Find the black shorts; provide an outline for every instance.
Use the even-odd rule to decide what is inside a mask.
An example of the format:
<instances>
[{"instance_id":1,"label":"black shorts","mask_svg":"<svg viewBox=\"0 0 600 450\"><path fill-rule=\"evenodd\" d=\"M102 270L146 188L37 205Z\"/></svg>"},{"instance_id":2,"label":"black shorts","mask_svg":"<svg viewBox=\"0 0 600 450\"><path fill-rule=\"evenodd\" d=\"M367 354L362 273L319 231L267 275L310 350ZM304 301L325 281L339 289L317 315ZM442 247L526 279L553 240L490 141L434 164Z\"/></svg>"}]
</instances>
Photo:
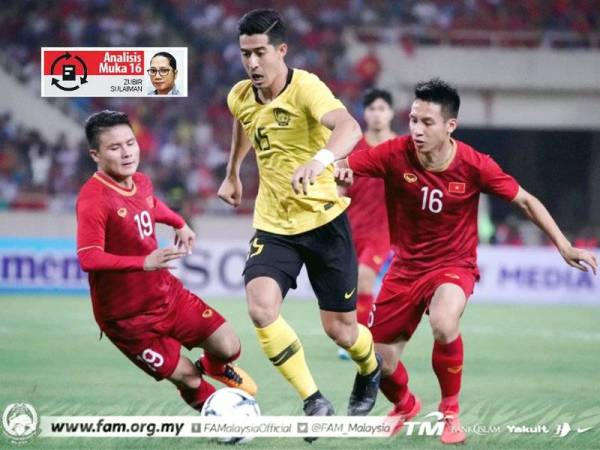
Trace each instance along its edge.
<instances>
[{"instance_id":1,"label":"black shorts","mask_svg":"<svg viewBox=\"0 0 600 450\"><path fill-rule=\"evenodd\" d=\"M245 284L247 285L252 279L263 276L274 279L279 285L284 298L290 288L296 288L296 280L303 264L306 264L307 273L321 310L341 312L353 311L356 307L356 293L358 272L356 256L347 215L342 213L332 221L315 229L296 235L283 235L257 230L250 243L250 248L244 271Z\"/></svg>"}]
</instances>

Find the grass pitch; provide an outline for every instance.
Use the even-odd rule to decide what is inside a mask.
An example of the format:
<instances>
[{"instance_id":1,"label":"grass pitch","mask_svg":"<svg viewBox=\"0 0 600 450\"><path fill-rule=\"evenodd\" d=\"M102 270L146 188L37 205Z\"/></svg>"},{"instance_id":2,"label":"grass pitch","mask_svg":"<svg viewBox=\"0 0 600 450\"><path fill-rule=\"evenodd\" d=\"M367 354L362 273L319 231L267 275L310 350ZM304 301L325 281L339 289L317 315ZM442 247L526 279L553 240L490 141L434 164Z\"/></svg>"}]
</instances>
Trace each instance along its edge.
<instances>
[{"instance_id":1,"label":"grass pitch","mask_svg":"<svg viewBox=\"0 0 600 450\"><path fill-rule=\"evenodd\" d=\"M509 306L495 306L471 304L464 315L462 330L465 346L465 364L461 405L463 426L480 429L498 427L495 431L484 435L470 432L466 446L479 449L504 448L600 448L600 308ZM173 386L167 382L157 383L132 364L105 338L100 341L88 297L30 296L0 296L0 409L13 402L24 401L33 404L41 415L194 415L193 411L182 402ZM295 328L303 343L311 370L322 392L330 398L339 412L344 414L355 371L353 362L337 360L335 345L322 332L316 302L287 301L283 309L284 318ZM239 364L252 374L259 385L258 401L264 415L302 415L301 401L261 353L243 299L220 299L209 302L230 320L242 339L243 349ZM25 448L82 449L126 448L137 449L225 448L208 440L188 438L38 438ZM432 337L425 319L405 351L404 360L411 377L411 388L423 401L422 413L415 420L436 409L440 391L430 365ZM320 438L310 448L358 449L371 448L444 448L435 437L402 434L389 439L358 439ZM243 448L309 448L300 438L257 438ZM517 434L508 431L508 426L532 426L547 425L549 433ZM390 407L385 397L379 396L373 415L385 415ZM563 439L555 435L556 426L568 422L573 430ZM13 445L0 435L0 448L9 448ZM193 358L200 354L197 350L190 353ZM580 434L576 430L593 427Z\"/></svg>"}]
</instances>

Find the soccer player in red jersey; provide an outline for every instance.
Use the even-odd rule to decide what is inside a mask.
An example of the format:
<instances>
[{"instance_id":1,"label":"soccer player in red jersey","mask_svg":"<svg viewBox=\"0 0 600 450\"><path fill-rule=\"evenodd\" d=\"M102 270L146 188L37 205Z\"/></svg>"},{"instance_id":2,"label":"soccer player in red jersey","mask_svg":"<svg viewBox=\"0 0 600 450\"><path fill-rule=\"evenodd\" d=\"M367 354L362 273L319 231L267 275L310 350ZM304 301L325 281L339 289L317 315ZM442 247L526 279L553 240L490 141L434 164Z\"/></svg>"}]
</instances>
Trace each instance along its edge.
<instances>
[{"instance_id":1,"label":"soccer player in red jersey","mask_svg":"<svg viewBox=\"0 0 600 450\"><path fill-rule=\"evenodd\" d=\"M345 189L341 188L342 192L353 200L347 210L351 227L352 237L356 251L359 264L358 268L357 301L356 309L358 322L367 326L372 303L376 279L390 252L390 243L387 214L385 203L373 199L384 199L385 192L383 180L369 177L356 177L353 183ZM387 91L379 89L370 89L365 94L363 99L364 115L366 126L365 134L352 151L356 152L367 150L396 136L391 128L391 124L394 117L393 102L391 94ZM338 356L342 359L350 359L344 349L338 348Z\"/></svg>"},{"instance_id":2,"label":"soccer player in red jersey","mask_svg":"<svg viewBox=\"0 0 600 450\"><path fill-rule=\"evenodd\" d=\"M182 218L154 196L152 182L138 170L140 150L127 116L122 112L102 111L89 117L85 125L91 156L98 166L98 170L82 187L77 202L77 254L83 270L88 272L94 316L102 332L135 364L158 381L166 378L176 385L183 399L198 412L207 398L216 389L202 377L207 375L231 387L238 387L252 394L256 393L256 384L243 370L230 364L240 355L240 341L232 328L219 313L183 287L182 283L169 272L174 260L192 251L195 235ZM177 247L158 249L155 233L155 222L167 224L175 229ZM188 348L203 347L204 355L195 363L179 353L182 345Z\"/></svg>"},{"instance_id":3,"label":"soccer player in red jersey","mask_svg":"<svg viewBox=\"0 0 600 450\"><path fill-rule=\"evenodd\" d=\"M571 245L541 202L525 190L490 157L450 137L456 128L460 99L455 89L437 78L417 85L409 119L410 135L397 137L374 148L352 154L345 160L338 162L337 179L349 183L354 175L384 178L392 245L396 254L373 307L373 322L371 328L377 350L384 359L380 389L394 405L390 415L396 419L396 432L420 411L420 401L408 389L408 373L398 357L420 322L423 313L428 313L434 339L432 362L441 390L439 409L444 415L444 428L440 439L446 444L463 442L467 438L458 421L459 397L463 365L463 345L459 329L460 318L479 275L476 262L477 232L477 207L480 192L492 194L513 203L550 238L568 265L584 271L597 271L597 259L589 252Z\"/></svg>"},{"instance_id":4,"label":"soccer player in red jersey","mask_svg":"<svg viewBox=\"0 0 600 450\"><path fill-rule=\"evenodd\" d=\"M358 322L367 325L369 314L373 300L373 294L376 278L390 251L390 241L386 208L384 203L376 200L384 198L385 192L383 180L369 177L356 177L352 185L347 188L345 194L352 199L348 212L353 239L359 263L358 280L357 318ZM395 137L395 133L391 129L391 123L394 117L393 102L391 94L384 90L372 89L365 94L363 102L366 127L366 132L354 149L353 153L366 150Z\"/></svg>"}]
</instances>

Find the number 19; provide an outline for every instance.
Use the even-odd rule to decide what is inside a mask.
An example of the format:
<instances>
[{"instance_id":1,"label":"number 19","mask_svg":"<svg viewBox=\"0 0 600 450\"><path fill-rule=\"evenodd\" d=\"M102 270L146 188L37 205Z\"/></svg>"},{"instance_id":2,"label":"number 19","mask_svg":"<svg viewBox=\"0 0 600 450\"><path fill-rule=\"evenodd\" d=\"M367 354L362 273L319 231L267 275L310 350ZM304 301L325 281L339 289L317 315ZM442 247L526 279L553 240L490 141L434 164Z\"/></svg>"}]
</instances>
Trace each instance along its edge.
<instances>
[{"instance_id":1,"label":"number 19","mask_svg":"<svg viewBox=\"0 0 600 450\"><path fill-rule=\"evenodd\" d=\"M136 221L141 239L152 235L153 231L152 222L150 215L147 211L142 211L141 213L134 216L134 220Z\"/></svg>"}]
</instances>

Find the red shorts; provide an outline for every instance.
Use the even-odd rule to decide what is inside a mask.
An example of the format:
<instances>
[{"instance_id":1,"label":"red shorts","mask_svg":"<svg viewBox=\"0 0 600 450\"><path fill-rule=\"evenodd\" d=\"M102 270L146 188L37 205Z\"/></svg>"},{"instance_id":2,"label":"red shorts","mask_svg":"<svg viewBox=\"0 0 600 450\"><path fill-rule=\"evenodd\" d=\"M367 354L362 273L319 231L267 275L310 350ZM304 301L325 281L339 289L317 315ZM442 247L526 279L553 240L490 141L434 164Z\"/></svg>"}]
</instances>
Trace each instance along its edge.
<instances>
[{"instance_id":1,"label":"red shorts","mask_svg":"<svg viewBox=\"0 0 600 450\"><path fill-rule=\"evenodd\" d=\"M384 278L380 292L372 307L371 313L369 317L369 326L375 342L392 343L399 339L408 341L415 331L433 296L439 286L446 283L456 284L463 290L467 299L472 293L477 278L475 273L469 269L453 267L449 267L432 271L417 279L412 278L407 279L389 271Z\"/></svg>"},{"instance_id":2,"label":"red shorts","mask_svg":"<svg viewBox=\"0 0 600 450\"><path fill-rule=\"evenodd\" d=\"M358 263L365 265L373 269L375 273L379 273L383 264L384 264L388 257L390 252L390 246L388 242L382 242L372 237L355 237L353 239L357 255Z\"/></svg>"},{"instance_id":3,"label":"red shorts","mask_svg":"<svg viewBox=\"0 0 600 450\"><path fill-rule=\"evenodd\" d=\"M218 329L226 320L215 310L211 308L198 297L185 289L177 289L167 311L158 319L154 317L148 324L148 316L141 315L121 320L103 322L99 327L119 350L127 356L131 361L158 381L169 377L174 371L180 358L181 344L188 349L196 347Z\"/></svg>"}]
</instances>

